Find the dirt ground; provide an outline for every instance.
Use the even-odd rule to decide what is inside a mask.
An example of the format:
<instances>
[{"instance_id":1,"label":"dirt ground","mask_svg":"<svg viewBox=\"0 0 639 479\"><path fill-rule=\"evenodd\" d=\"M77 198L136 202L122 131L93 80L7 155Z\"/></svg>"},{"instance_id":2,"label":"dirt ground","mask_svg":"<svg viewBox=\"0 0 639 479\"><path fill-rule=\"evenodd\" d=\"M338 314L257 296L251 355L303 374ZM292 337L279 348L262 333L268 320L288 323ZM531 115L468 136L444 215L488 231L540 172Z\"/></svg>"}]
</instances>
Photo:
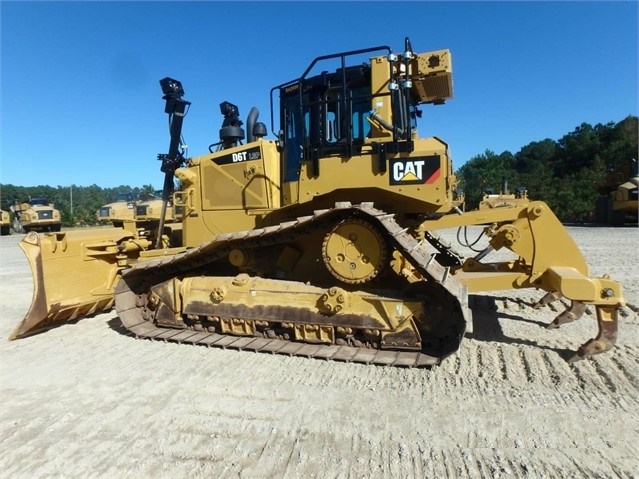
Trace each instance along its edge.
<instances>
[{"instance_id":1,"label":"dirt ground","mask_svg":"<svg viewBox=\"0 0 639 479\"><path fill-rule=\"evenodd\" d=\"M570 365L563 358L597 332L592 309L581 320L550 331L543 328L563 308L534 311L531 306L541 295L539 291L502 292L474 297L474 335L463 342L460 351L433 370L391 368L138 340L123 333L114 310L26 339L10 342L7 337L29 308L33 286L28 264L17 244L21 235L0 237L0 477L4 479L59 478L537 478L639 478L639 368L639 265L638 228L567 228L581 248L595 277L607 273L623 283L628 306L621 312L618 347L612 352Z\"/></svg>"}]
</instances>

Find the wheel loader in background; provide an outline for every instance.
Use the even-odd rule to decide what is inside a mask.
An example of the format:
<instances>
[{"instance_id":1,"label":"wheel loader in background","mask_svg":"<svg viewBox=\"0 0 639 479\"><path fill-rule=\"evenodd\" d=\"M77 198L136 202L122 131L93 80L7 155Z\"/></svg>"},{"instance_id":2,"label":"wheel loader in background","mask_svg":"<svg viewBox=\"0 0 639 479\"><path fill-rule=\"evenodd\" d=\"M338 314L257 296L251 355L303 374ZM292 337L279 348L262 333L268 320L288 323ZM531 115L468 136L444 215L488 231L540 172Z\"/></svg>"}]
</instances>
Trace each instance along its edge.
<instances>
[{"instance_id":1,"label":"wheel loader in background","mask_svg":"<svg viewBox=\"0 0 639 479\"><path fill-rule=\"evenodd\" d=\"M162 201L183 207L182 247L168 248L122 228L88 230L27 236L21 243L34 275L35 293L29 312L11 335L12 340L115 306L123 325L137 337L371 364L416 367L435 365L458 349L461 339L472 324L467 293L531 287L546 292L539 305L566 297L571 305L548 326L555 327L579 317L588 303L596 309L599 333L578 349L573 361L612 349L617 337L617 309L624 304L621 285L608 277L590 278L585 260L573 240L546 204L536 200L505 208L462 212L455 194L457 182L446 142L436 137L419 138L416 126L422 104L441 104L452 97L452 66L450 50L415 53L407 37L402 54L384 46L316 57L299 77L271 88L271 140L255 108L248 115L245 134L237 107L228 101L219 104L223 119L219 140L202 156L185 158L181 146L182 122L189 106L180 82L167 77L160 81L170 126L169 153L159 155L165 177ZM437 230L483 224L490 241L485 249L466 260L438 237ZM490 253L505 247L516 255L513 261L489 262ZM181 182L179 191L172 192L175 177ZM310 74L329 64L339 67ZM161 214L158 231L163 231L165 215ZM368 64L357 59L368 55Z\"/></svg>"},{"instance_id":2,"label":"wheel loader in background","mask_svg":"<svg viewBox=\"0 0 639 479\"><path fill-rule=\"evenodd\" d=\"M39 231L60 232L62 224L61 217L59 210L55 209L54 204L44 197L34 198L29 198L21 202L15 201L10 208L14 215L14 231L20 233L28 233L31 231Z\"/></svg>"}]
</instances>

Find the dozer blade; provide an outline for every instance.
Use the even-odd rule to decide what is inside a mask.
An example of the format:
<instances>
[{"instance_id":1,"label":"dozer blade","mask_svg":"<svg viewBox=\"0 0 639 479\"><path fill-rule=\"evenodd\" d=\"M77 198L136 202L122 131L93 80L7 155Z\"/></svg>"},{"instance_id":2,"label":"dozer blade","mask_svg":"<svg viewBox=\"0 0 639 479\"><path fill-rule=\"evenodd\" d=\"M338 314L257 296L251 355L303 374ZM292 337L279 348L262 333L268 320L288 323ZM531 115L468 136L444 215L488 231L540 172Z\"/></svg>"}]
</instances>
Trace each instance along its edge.
<instances>
[{"instance_id":1,"label":"dozer blade","mask_svg":"<svg viewBox=\"0 0 639 479\"><path fill-rule=\"evenodd\" d=\"M33 232L28 234L19 243L28 260L34 283L34 293L29 310L23 320L16 325L9 338L11 340L25 337L60 325L69 321L110 309L114 301L114 287L121 275L121 270L127 266L127 246L133 234L120 228L91 229L68 232L40 234Z\"/></svg>"}]
</instances>

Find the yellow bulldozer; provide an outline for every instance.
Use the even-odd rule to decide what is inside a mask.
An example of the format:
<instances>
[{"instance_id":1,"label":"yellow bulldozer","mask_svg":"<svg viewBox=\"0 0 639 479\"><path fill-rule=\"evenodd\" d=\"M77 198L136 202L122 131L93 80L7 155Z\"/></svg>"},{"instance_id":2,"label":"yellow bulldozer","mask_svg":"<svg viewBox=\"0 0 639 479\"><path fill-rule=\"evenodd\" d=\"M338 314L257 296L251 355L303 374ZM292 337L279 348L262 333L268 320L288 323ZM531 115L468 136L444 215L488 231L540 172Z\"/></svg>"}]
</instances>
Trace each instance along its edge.
<instances>
[{"instance_id":1,"label":"yellow bulldozer","mask_svg":"<svg viewBox=\"0 0 639 479\"><path fill-rule=\"evenodd\" d=\"M407 37L403 51L395 54L387 45L316 57L300 76L270 89L272 140L254 107L248 115L245 132L237 106L225 101L219 105L223 120L218 141L202 156L185 158L180 141L184 116L188 106L181 83L168 77L160 81L169 121L170 141L168 153L159 155L165 177L162 200L182 207L182 247L172 248L150 241L125 228L93 229L47 234L28 234L20 244L30 263L36 290L27 316L14 329L11 339L20 338L114 306L123 324L135 337L370 364L412 367L434 366L457 350L467 328L473 324L467 294L485 291L531 288L545 292L538 305L565 298L570 304L548 327L554 327L579 318L587 304L596 309L599 332L576 351L573 361L612 349L616 341L618 308L624 305L621 285L608 277L592 278L577 246L545 202L529 201L512 207L463 212L455 195L457 182L446 142L437 137L419 137L417 127L421 104L441 104L453 97L451 52L447 50L415 53ZM483 224L490 245L470 258L463 258L438 237L437 230ZM489 262L490 252L505 248L517 256L511 261ZM339 65L337 69L321 70L326 64ZM172 192L176 177L182 187Z\"/></svg>"}]
</instances>

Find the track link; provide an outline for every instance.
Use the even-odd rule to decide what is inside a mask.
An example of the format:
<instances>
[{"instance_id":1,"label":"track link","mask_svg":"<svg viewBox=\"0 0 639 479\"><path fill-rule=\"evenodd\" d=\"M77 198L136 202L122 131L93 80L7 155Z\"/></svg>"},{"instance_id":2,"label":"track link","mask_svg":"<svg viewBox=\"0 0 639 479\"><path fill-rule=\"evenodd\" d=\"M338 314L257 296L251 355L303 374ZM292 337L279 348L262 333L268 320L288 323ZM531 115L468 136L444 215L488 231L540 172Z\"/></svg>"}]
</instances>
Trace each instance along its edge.
<instances>
[{"instance_id":1,"label":"track link","mask_svg":"<svg viewBox=\"0 0 639 479\"><path fill-rule=\"evenodd\" d=\"M370 203L355 205L345 202L336 204L335 208L315 211L313 215L306 216L274 226L219 235L210 242L171 257L139 264L124 273L115 291L115 307L124 327L137 337L158 340L218 347L358 363L407 367L425 367L438 364L444 358L413 351L384 350L347 346L315 344L260 337L235 336L158 326L145 318L146 294L152 286L172 278L186 275L203 273L208 265L226 257L233 248L263 247L282 243L316 230L354 214L367 219L379 226L400 253L431 283L437 283L449 296L459 303L459 311L464 322L469 323L469 312L466 289L449 273L449 269L438 263L434 254L429 256L416 239L396 222L393 215L377 209ZM463 335L463 329L459 334L458 343Z\"/></svg>"},{"instance_id":2,"label":"track link","mask_svg":"<svg viewBox=\"0 0 639 479\"><path fill-rule=\"evenodd\" d=\"M442 265L453 267L461 266L463 261L462 256L453 249L452 245L439 236L429 231L424 231L423 233L424 239L440 253L438 260Z\"/></svg>"}]
</instances>

